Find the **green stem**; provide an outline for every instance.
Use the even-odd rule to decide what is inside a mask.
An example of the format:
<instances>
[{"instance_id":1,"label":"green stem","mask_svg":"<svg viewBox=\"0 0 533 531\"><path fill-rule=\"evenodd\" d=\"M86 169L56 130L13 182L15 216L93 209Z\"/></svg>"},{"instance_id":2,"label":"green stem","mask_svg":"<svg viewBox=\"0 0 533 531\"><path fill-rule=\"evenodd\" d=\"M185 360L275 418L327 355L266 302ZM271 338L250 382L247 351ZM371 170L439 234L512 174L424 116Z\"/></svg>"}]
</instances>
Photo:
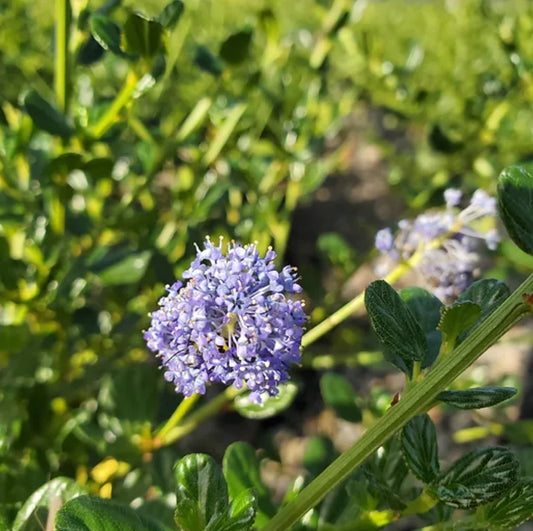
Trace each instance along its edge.
<instances>
[{"instance_id":1,"label":"green stem","mask_svg":"<svg viewBox=\"0 0 533 531\"><path fill-rule=\"evenodd\" d=\"M104 135L112 126L117 120L118 115L124 106L126 106L132 99L137 86L138 78L136 74L130 71L130 72L123 87L110 106L104 114L94 126L89 130L89 134L94 138L98 139Z\"/></svg>"},{"instance_id":2,"label":"green stem","mask_svg":"<svg viewBox=\"0 0 533 531\"><path fill-rule=\"evenodd\" d=\"M428 410L433 402L435 396L446 388L480 356L489 347L493 344L519 319L530 311L530 307L522 301L523 294L533 291L533 274L507 299L448 356L436 364L418 384L411 387L397 404L389 409L353 446L338 458L313 481L293 500L283 507L263 529L263 531L286 531L319 502L331 489L344 480L374 452L414 416Z\"/></svg>"},{"instance_id":3,"label":"green stem","mask_svg":"<svg viewBox=\"0 0 533 531\"><path fill-rule=\"evenodd\" d=\"M54 87L57 105L61 112L66 113L68 106L69 74L69 61L68 57L69 35L69 30L71 14L70 4L69 0L56 0L55 5L55 54L54 77Z\"/></svg>"},{"instance_id":4,"label":"green stem","mask_svg":"<svg viewBox=\"0 0 533 531\"><path fill-rule=\"evenodd\" d=\"M182 400L172 415L164 425L161 429L156 432L156 437L158 437L162 440L165 440L165 438L168 434L183 418L192 407L198 399L200 395L198 394L194 394Z\"/></svg>"}]
</instances>

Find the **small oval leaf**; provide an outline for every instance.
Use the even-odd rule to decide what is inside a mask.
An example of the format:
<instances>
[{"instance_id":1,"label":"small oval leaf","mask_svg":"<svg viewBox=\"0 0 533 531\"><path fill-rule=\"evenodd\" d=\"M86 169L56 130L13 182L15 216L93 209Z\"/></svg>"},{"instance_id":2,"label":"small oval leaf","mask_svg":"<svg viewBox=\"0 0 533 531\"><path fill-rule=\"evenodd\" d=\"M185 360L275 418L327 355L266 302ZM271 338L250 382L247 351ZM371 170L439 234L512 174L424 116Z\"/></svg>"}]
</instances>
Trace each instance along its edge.
<instances>
[{"instance_id":1,"label":"small oval leaf","mask_svg":"<svg viewBox=\"0 0 533 531\"><path fill-rule=\"evenodd\" d=\"M426 413L412 418L407 425L403 428L401 437L403 454L410 469L416 477L425 483L431 483L439 473L440 469L438 458L438 447L435 427L429 416Z\"/></svg>"},{"instance_id":2,"label":"small oval leaf","mask_svg":"<svg viewBox=\"0 0 533 531\"><path fill-rule=\"evenodd\" d=\"M471 409L476 409L493 406L511 398L517 393L517 389L510 387L495 387L488 386L463 390L450 390L442 392L436 397L440 401L444 402L453 407L466 410Z\"/></svg>"},{"instance_id":3,"label":"small oval leaf","mask_svg":"<svg viewBox=\"0 0 533 531\"><path fill-rule=\"evenodd\" d=\"M387 350L392 354L400 356L403 360L418 361L425 359L427 351L427 343L425 334L406 304L391 286L381 279L369 285L365 293L365 303L372 326L378 337Z\"/></svg>"},{"instance_id":4,"label":"small oval leaf","mask_svg":"<svg viewBox=\"0 0 533 531\"><path fill-rule=\"evenodd\" d=\"M71 137L75 130L72 128L63 114L46 100L35 90L31 90L23 97L23 104L26 111L37 127L51 134L66 138Z\"/></svg>"},{"instance_id":5,"label":"small oval leaf","mask_svg":"<svg viewBox=\"0 0 533 531\"><path fill-rule=\"evenodd\" d=\"M108 17L98 13L91 16L90 23L91 32L97 42L106 50L108 50L116 55L123 56L124 54L120 46L121 36L121 30L119 26Z\"/></svg>"},{"instance_id":6,"label":"small oval leaf","mask_svg":"<svg viewBox=\"0 0 533 531\"><path fill-rule=\"evenodd\" d=\"M161 24L155 20L151 20L135 13L129 16L124 25L123 29L124 45L126 52L134 55L138 55L148 58L153 57L160 49L162 45L162 38L163 28Z\"/></svg>"},{"instance_id":7,"label":"small oval leaf","mask_svg":"<svg viewBox=\"0 0 533 531\"><path fill-rule=\"evenodd\" d=\"M170 30L174 29L174 28L179 21L183 13L184 9L184 3L180 0L174 0L168 4L162 11L157 18L158 21L165 29Z\"/></svg>"},{"instance_id":8,"label":"small oval leaf","mask_svg":"<svg viewBox=\"0 0 533 531\"><path fill-rule=\"evenodd\" d=\"M456 303L453 305L442 309L442 315L438 327L443 336L442 340L445 351L448 352L453 349L460 334L469 329L477 322L481 315L481 309L478 305L468 301Z\"/></svg>"},{"instance_id":9,"label":"small oval leaf","mask_svg":"<svg viewBox=\"0 0 533 531\"><path fill-rule=\"evenodd\" d=\"M226 62L233 65L239 64L247 58L252 39L253 32L249 29L247 29L235 33L229 36L222 44L220 50L220 57Z\"/></svg>"},{"instance_id":10,"label":"small oval leaf","mask_svg":"<svg viewBox=\"0 0 533 531\"><path fill-rule=\"evenodd\" d=\"M234 407L237 412L246 418L255 419L265 419L277 415L289 407L296 396L298 388L294 383L289 382L278 386L279 394L274 397L270 396L264 397L261 404L254 403L250 400L249 393L237 396L234 400Z\"/></svg>"},{"instance_id":11,"label":"small oval leaf","mask_svg":"<svg viewBox=\"0 0 533 531\"><path fill-rule=\"evenodd\" d=\"M441 475L434 486L436 496L446 504L456 508L467 509L492 501L502 495L504 491L513 486L517 482L519 464L512 452L502 447L497 447L471 451L455 462L448 470Z\"/></svg>"}]
</instances>

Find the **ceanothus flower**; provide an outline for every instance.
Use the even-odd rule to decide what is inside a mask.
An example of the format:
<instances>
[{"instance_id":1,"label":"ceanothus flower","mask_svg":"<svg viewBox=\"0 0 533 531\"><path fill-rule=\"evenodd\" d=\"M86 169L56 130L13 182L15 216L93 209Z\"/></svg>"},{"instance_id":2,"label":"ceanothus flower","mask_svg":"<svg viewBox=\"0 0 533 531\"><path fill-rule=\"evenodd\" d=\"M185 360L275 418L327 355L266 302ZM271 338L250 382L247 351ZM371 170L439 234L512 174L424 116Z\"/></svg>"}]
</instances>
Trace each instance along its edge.
<instances>
[{"instance_id":1,"label":"ceanothus flower","mask_svg":"<svg viewBox=\"0 0 533 531\"><path fill-rule=\"evenodd\" d=\"M496 212L496 199L490 196L482 190L477 190L473 195L468 206L460 211L458 207L462 200L462 195L459 189L447 189L444 193L446 210L422 213L413 220L401 220L398 224L398 230L394 236L389 228L380 230L376 235L375 245L383 257L376 271L379 275L384 275L400 262L407 260L417 251L421 251L421 258L415 266L435 295L445 302L450 302L469 286L479 274L483 244L493 251L499 241L499 235L494 228L487 230L486 223L494 227ZM441 242L437 246L433 245L437 241Z\"/></svg>"},{"instance_id":2,"label":"ceanothus flower","mask_svg":"<svg viewBox=\"0 0 533 531\"><path fill-rule=\"evenodd\" d=\"M273 262L277 254L270 248L262 258L255 245L242 245L232 242L223 253L222 239L217 247L207 238L188 269L183 274L184 283L178 281L167 287L168 294L159 301L160 308L151 314L151 325L144 335L147 345L161 359L165 379L175 385L176 391L188 396L197 393L204 394L209 383L220 382L240 389L244 384L251 392L250 399L260 404L262 394L277 395L279 384L287 381L289 366L301 360L300 347L306 317L302 302L286 296L301 292L295 269L287 265L278 273Z\"/></svg>"}]
</instances>

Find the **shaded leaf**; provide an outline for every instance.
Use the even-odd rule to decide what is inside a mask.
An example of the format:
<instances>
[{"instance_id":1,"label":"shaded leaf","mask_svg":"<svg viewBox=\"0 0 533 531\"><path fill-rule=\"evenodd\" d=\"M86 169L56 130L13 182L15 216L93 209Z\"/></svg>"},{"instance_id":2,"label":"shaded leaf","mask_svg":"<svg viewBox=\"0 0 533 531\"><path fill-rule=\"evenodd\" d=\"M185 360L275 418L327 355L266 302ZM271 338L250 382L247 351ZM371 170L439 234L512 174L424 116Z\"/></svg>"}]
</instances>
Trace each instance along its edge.
<instances>
[{"instance_id":1,"label":"shaded leaf","mask_svg":"<svg viewBox=\"0 0 533 531\"><path fill-rule=\"evenodd\" d=\"M438 458L438 447L436 433L434 425L430 418L427 414L415 416L403 429L401 438L403 454L410 469L416 477L425 483L429 483L433 481L438 474L440 469Z\"/></svg>"},{"instance_id":2,"label":"shaded leaf","mask_svg":"<svg viewBox=\"0 0 533 531\"><path fill-rule=\"evenodd\" d=\"M126 52L135 55L140 55L148 58L152 57L160 50L162 43L163 26L157 21L148 19L138 14L133 13L127 19L123 28L124 45Z\"/></svg>"},{"instance_id":3,"label":"shaded leaf","mask_svg":"<svg viewBox=\"0 0 533 531\"><path fill-rule=\"evenodd\" d=\"M174 28L178 22L182 15L184 10L184 3L180 0L174 0L165 6L165 7L159 15L157 19L158 21L165 29L170 30Z\"/></svg>"},{"instance_id":4,"label":"shaded leaf","mask_svg":"<svg viewBox=\"0 0 533 531\"><path fill-rule=\"evenodd\" d=\"M90 23L91 32L97 42L106 50L108 50L116 55L123 56L124 54L120 46L121 40L121 30L119 26L108 17L98 13L91 16Z\"/></svg>"},{"instance_id":5,"label":"shaded leaf","mask_svg":"<svg viewBox=\"0 0 533 531\"><path fill-rule=\"evenodd\" d=\"M260 528L272 517L275 512L275 508L271 500L269 490L263 482L260 475L260 463L253 448L248 444L244 442L236 442L228 446L225 452L223 460L223 469L227 484L230 497L234 500L239 496L251 489L254 491L257 499L257 516L256 523Z\"/></svg>"},{"instance_id":6,"label":"shaded leaf","mask_svg":"<svg viewBox=\"0 0 533 531\"><path fill-rule=\"evenodd\" d=\"M303 460L304 467L310 472L313 477L317 476L321 472L334 460L337 455L332 442L329 438L317 435L309 438L304 451Z\"/></svg>"},{"instance_id":7,"label":"shaded leaf","mask_svg":"<svg viewBox=\"0 0 533 531\"><path fill-rule=\"evenodd\" d=\"M75 132L67 120L60 111L53 106L46 100L35 90L31 90L23 97L23 104L26 111L37 127L51 134L66 138L70 137Z\"/></svg>"},{"instance_id":8,"label":"shaded leaf","mask_svg":"<svg viewBox=\"0 0 533 531\"><path fill-rule=\"evenodd\" d=\"M253 34L251 29L245 29L247 30L242 30L231 35L222 43L220 50L220 57L226 62L234 65L243 62L248 56Z\"/></svg>"},{"instance_id":9,"label":"shaded leaf","mask_svg":"<svg viewBox=\"0 0 533 531\"><path fill-rule=\"evenodd\" d=\"M398 356L404 360L417 361L424 359L427 352L427 343L425 334L406 304L391 286L381 279L369 285L365 293L365 303L372 326L379 339L390 353Z\"/></svg>"},{"instance_id":10,"label":"shaded leaf","mask_svg":"<svg viewBox=\"0 0 533 531\"><path fill-rule=\"evenodd\" d=\"M196 50L195 57L195 64L203 70L211 74L216 77L220 76L223 70L223 67L221 61L209 51L209 49L203 46L198 46Z\"/></svg>"},{"instance_id":11,"label":"shaded leaf","mask_svg":"<svg viewBox=\"0 0 533 531\"><path fill-rule=\"evenodd\" d=\"M130 284L138 282L144 275L152 254L151 251L144 251L137 253L127 251L123 252L111 248L104 251L102 257L94 261L91 265L90 270L97 275L104 285L115 285Z\"/></svg>"},{"instance_id":12,"label":"shaded leaf","mask_svg":"<svg viewBox=\"0 0 533 531\"><path fill-rule=\"evenodd\" d=\"M351 385L343 376L333 373L326 373L321 377L320 386L322 397L326 405L334 409L338 416L343 419L352 422L359 422L362 417L360 409L356 406L356 395Z\"/></svg>"},{"instance_id":13,"label":"shaded leaf","mask_svg":"<svg viewBox=\"0 0 533 531\"><path fill-rule=\"evenodd\" d=\"M447 471L442 474L435 484L435 494L441 501L453 507L464 509L472 508L500 497L504 491L514 485L518 478L519 463L510 450L502 447L497 447L471 451L455 462Z\"/></svg>"},{"instance_id":14,"label":"shaded leaf","mask_svg":"<svg viewBox=\"0 0 533 531\"><path fill-rule=\"evenodd\" d=\"M533 255L533 174L528 166L510 166L502 171L499 177L498 186L498 207L500 216L512 240L517 246L528 254Z\"/></svg>"},{"instance_id":15,"label":"shaded leaf","mask_svg":"<svg viewBox=\"0 0 533 531\"><path fill-rule=\"evenodd\" d=\"M510 387L493 387L488 386L463 390L450 390L442 392L435 398L459 409L475 409L493 406L499 403L509 399L517 393L517 389Z\"/></svg>"}]
</instances>

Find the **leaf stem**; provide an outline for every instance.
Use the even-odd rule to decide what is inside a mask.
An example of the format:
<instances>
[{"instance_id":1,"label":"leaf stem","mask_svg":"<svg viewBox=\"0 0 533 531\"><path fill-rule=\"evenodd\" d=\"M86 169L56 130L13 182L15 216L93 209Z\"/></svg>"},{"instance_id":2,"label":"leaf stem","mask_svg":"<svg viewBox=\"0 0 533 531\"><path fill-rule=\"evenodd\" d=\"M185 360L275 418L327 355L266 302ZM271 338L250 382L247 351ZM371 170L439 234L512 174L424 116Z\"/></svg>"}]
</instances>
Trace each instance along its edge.
<instances>
[{"instance_id":1,"label":"leaf stem","mask_svg":"<svg viewBox=\"0 0 533 531\"><path fill-rule=\"evenodd\" d=\"M137 86L138 76L132 71L130 71L123 87L111 104L107 110L94 126L89 130L89 134L94 138L99 139L108 131L117 120L117 117L122 108L128 104L133 97Z\"/></svg>"},{"instance_id":2,"label":"leaf stem","mask_svg":"<svg viewBox=\"0 0 533 531\"><path fill-rule=\"evenodd\" d=\"M331 489L344 480L374 452L414 416L429 410L436 395L447 387L510 328L531 309L522 300L523 294L533 291L533 275L530 275L505 301L448 356L438 362L421 381L409 388L400 401L392 407L372 426L363 435L351 448L342 454L313 481L294 499L281 509L263 529L263 531L286 531L319 502Z\"/></svg>"},{"instance_id":3,"label":"leaf stem","mask_svg":"<svg viewBox=\"0 0 533 531\"><path fill-rule=\"evenodd\" d=\"M55 5L55 50L54 73L54 87L57 105L61 112L66 113L68 106L69 78L69 56L68 58L70 19L71 21L71 8L69 0L56 0Z\"/></svg>"}]
</instances>

